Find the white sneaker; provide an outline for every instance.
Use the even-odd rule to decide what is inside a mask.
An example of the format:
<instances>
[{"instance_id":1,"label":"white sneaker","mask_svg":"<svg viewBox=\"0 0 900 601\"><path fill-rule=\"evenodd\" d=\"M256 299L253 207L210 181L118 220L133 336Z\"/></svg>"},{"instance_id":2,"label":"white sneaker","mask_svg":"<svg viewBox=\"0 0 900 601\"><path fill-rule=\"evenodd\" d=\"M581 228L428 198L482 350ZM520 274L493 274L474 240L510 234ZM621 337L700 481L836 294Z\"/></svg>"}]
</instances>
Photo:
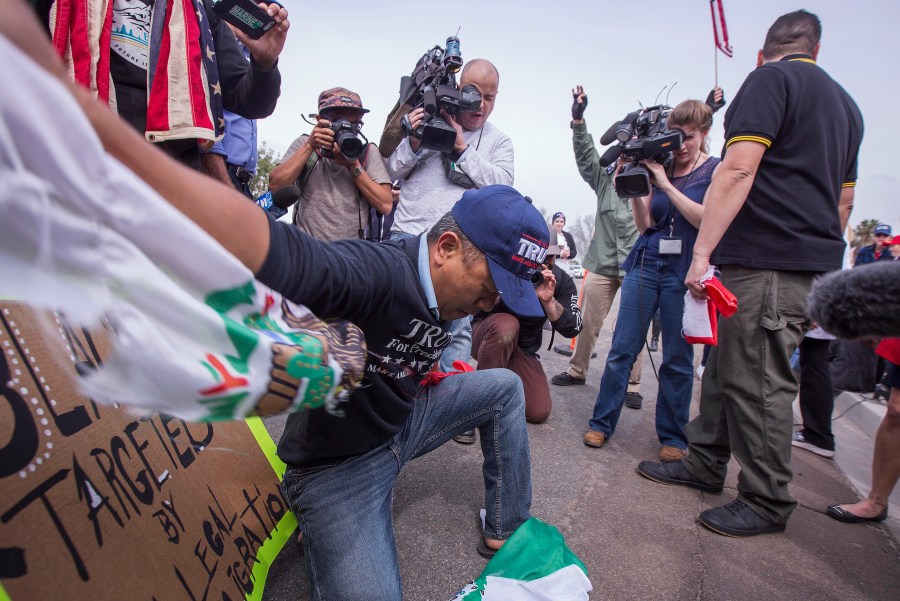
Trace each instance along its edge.
<instances>
[{"instance_id":1,"label":"white sneaker","mask_svg":"<svg viewBox=\"0 0 900 601\"><path fill-rule=\"evenodd\" d=\"M834 458L835 452L818 446L811 443L806 440L801 431L794 431L792 438L792 446L799 447L826 458Z\"/></svg>"},{"instance_id":2,"label":"white sneaker","mask_svg":"<svg viewBox=\"0 0 900 601\"><path fill-rule=\"evenodd\" d=\"M705 365L701 364L697 367L696 371L697 377L702 380L702 376L705 370Z\"/></svg>"}]
</instances>

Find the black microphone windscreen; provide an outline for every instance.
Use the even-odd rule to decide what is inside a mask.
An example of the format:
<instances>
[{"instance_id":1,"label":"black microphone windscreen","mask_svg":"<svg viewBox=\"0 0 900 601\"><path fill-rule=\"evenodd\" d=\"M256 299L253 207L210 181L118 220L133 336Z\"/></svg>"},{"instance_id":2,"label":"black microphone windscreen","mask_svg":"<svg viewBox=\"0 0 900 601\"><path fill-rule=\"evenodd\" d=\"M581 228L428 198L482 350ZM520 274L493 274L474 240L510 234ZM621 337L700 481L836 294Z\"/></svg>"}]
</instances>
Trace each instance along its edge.
<instances>
[{"instance_id":1,"label":"black microphone windscreen","mask_svg":"<svg viewBox=\"0 0 900 601\"><path fill-rule=\"evenodd\" d=\"M601 167L607 167L617 160L621 153L621 148L618 144L607 149L599 159L599 163Z\"/></svg>"},{"instance_id":2,"label":"black microphone windscreen","mask_svg":"<svg viewBox=\"0 0 900 601\"><path fill-rule=\"evenodd\" d=\"M613 123L607 131L601 136L600 141L600 145L607 146L613 142L617 141L616 134L618 128L621 122L618 121Z\"/></svg>"},{"instance_id":3,"label":"black microphone windscreen","mask_svg":"<svg viewBox=\"0 0 900 601\"><path fill-rule=\"evenodd\" d=\"M289 185L280 188L276 191L272 193L272 201L274 205L282 209L287 209L299 199L301 195L301 189L296 185Z\"/></svg>"}]
</instances>

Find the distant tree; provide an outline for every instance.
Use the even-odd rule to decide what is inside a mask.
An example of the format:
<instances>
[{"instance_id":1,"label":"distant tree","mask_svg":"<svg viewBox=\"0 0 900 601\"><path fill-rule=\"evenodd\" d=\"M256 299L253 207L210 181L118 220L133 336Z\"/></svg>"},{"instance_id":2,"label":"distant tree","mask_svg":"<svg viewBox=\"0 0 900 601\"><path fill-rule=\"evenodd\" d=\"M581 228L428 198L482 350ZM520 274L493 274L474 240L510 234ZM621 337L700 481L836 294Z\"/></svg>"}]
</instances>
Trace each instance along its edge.
<instances>
[{"instance_id":1,"label":"distant tree","mask_svg":"<svg viewBox=\"0 0 900 601\"><path fill-rule=\"evenodd\" d=\"M586 215L580 215L576 216L567 229L572 236L579 252L579 259L582 259L594 235L595 220L593 215L588 214Z\"/></svg>"},{"instance_id":2,"label":"distant tree","mask_svg":"<svg viewBox=\"0 0 900 601\"><path fill-rule=\"evenodd\" d=\"M268 189L269 174L276 164L278 160L278 156L273 149L263 142L258 148L258 157L256 173L250 182L250 189L254 198L257 198L265 193Z\"/></svg>"},{"instance_id":3,"label":"distant tree","mask_svg":"<svg viewBox=\"0 0 900 601\"><path fill-rule=\"evenodd\" d=\"M852 229L853 238L850 242L851 246L855 248L868 245L873 243L873 233L874 229L879 223L879 221L875 219L868 219L860 222Z\"/></svg>"}]
</instances>

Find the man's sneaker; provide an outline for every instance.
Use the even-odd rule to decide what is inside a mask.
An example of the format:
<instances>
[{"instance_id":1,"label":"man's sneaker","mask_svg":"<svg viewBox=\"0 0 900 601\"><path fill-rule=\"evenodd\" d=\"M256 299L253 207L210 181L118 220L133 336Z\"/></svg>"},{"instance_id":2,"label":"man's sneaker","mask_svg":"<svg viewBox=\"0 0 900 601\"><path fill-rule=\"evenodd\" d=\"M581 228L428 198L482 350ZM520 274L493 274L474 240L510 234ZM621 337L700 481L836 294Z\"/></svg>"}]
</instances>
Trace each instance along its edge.
<instances>
[{"instance_id":1,"label":"man's sneaker","mask_svg":"<svg viewBox=\"0 0 900 601\"><path fill-rule=\"evenodd\" d=\"M453 440L459 443L466 444L472 444L476 442L476 434L474 429L472 430L466 431L459 435L453 437Z\"/></svg>"},{"instance_id":2,"label":"man's sneaker","mask_svg":"<svg viewBox=\"0 0 900 601\"><path fill-rule=\"evenodd\" d=\"M796 447L802 448L816 454L826 458L833 458L835 454L834 450L829 450L809 442L805 438L802 431L794 431L792 438L792 445Z\"/></svg>"},{"instance_id":3,"label":"man's sneaker","mask_svg":"<svg viewBox=\"0 0 900 601\"><path fill-rule=\"evenodd\" d=\"M687 470L681 461L671 462L642 461L637 468L639 474L653 481L665 484L690 487L707 493L718 494L723 493L723 486L709 484L697 478Z\"/></svg>"},{"instance_id":4,"label":"man's sneaker","mask_svg":"<svg viewBox=\"0 0 900 601\"><path fill-rule=\"evenodd\" d=\"M625 406L631 409L641 409L642 403L643 398L641 394L637 392L627 392L625 396L624 403Z\"/></svg>"},{"instance_id":5,"label":"man's sneaker","mask_svg":"<svg viewBox=\"0 0 900 601\"><path fill-rule=\"evenodd\" d=\"M577 378L570 375L566 371L556 375L551 378L551 383L560 386L583 385L585 384L585 378Z\"/></svg>"},{"instance_id":6,"label":"man's sneaker","mask_svg":"<svg viewBox=\"0 0 900 601\"><path fill-rule=\"evenodd\" d=\"M749 537L764 534L785 532L785 523L773 523L760 516L741 500L736 500L723 506L705 510L699 515L699 520L703 525L717 533L733 537Z\"/></svg>"}]
</instances>

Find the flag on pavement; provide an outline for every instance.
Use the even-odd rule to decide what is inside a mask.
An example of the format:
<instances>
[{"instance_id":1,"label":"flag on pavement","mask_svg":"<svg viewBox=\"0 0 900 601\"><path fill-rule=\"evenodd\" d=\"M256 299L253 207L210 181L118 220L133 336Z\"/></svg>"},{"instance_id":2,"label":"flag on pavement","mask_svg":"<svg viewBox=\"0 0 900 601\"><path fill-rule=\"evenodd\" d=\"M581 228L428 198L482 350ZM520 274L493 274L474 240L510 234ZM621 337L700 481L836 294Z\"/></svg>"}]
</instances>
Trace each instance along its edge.
<instances>
[{"instance_id":1,"label":"flag on pavement","mask_svg":"<svg viewBox=\"0 0 900 601\"><path fill-rule=\"evenodd\" d=\"M452 601L586 601L592 588L585 566L568 547L558 529L532 517L519 527L489 562L480 576L457 593Z\"/></svg>"},{"instance_id":2,"label":"flag on pavement","mask_svg":"<svg viewBox=\"0 0 900 601\"><path fill-rule=\"evenodd\" d=\"M715 44L718 49L724 54L729 57L733 57L733 50L729 43L727 28L724 13L722 0L710 0L710 5Z\"/></svg>"},{"instance_id":3,"label":"flag on pavement","mask_svg":"<svg viewBox=\"0 0 900 601\"><path fill-rule=\"evenodd\" d=\"M0 269L0 298L63 312L69 321L79 325L106 324L113 351L98 370L81 379L83 391L97 402L127 404L142 413L164 413L189 420L221 420L322 406L334 415L364 375L365 347L361 330L348 322L324 321L256 281L248 268L106 152L73 97L61 84L0 35L0 51L12 85L0 88Z\"/></svg>"}]
</instances>

